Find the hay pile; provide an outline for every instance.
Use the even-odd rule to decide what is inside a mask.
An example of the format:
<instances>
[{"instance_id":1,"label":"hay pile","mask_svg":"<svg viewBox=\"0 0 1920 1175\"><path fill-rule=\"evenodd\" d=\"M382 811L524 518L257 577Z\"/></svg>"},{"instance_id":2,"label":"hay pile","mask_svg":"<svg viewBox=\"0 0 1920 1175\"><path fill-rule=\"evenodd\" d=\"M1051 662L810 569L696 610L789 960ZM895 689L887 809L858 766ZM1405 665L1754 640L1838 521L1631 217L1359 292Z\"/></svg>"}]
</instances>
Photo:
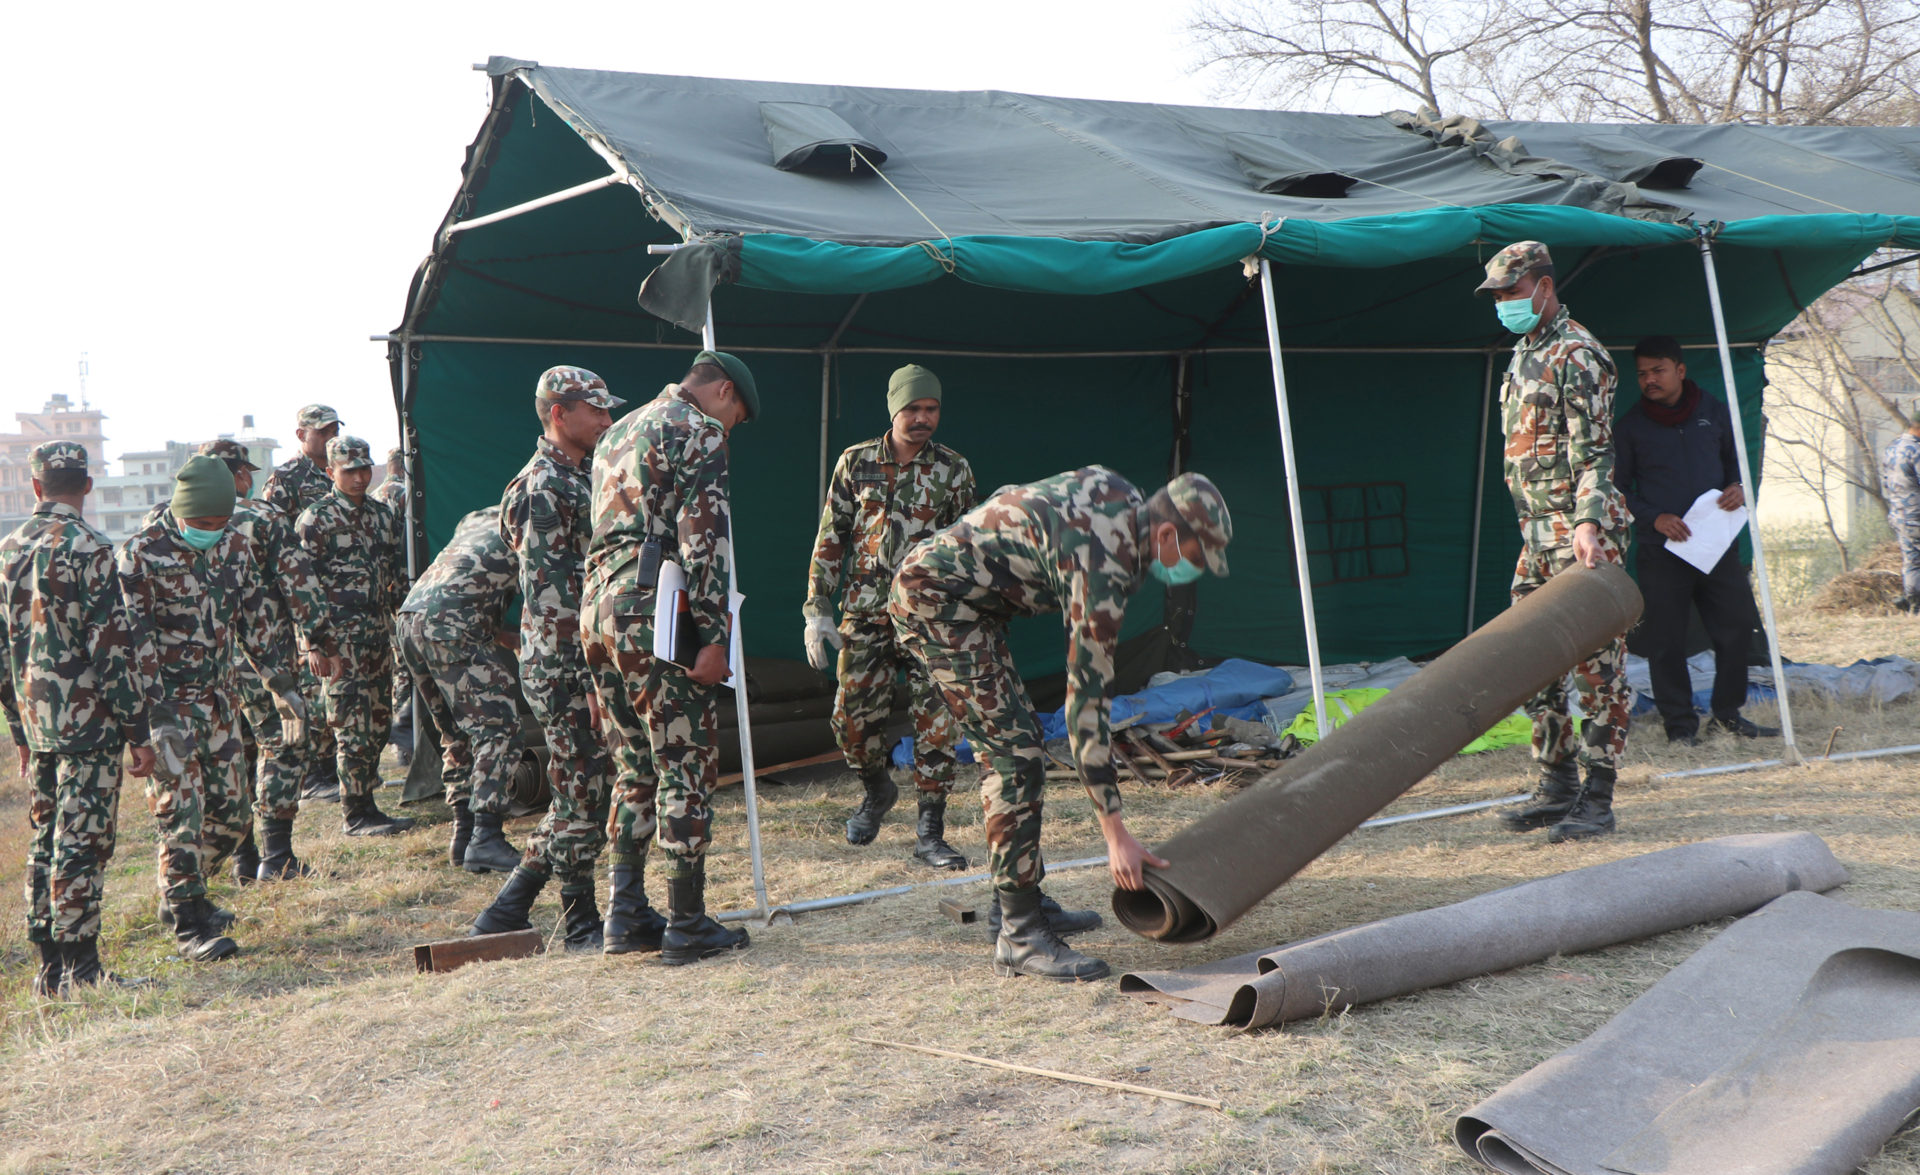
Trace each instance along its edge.
<instances>
[{"instance_id":1,"label":"hay pile","mask_svg":"<svg viewBox=\"0 0 1920 1175\"><path fill-rule=\"evenodd\" d=\"M1837 575L1819 590L1808 604L1814 609L1826 612L1889 612L1896 609L1904 593L1901 572L1901 557L1897 543L1889 541L1875 548L1861 567Z\"/></svg>"}]
</instances>

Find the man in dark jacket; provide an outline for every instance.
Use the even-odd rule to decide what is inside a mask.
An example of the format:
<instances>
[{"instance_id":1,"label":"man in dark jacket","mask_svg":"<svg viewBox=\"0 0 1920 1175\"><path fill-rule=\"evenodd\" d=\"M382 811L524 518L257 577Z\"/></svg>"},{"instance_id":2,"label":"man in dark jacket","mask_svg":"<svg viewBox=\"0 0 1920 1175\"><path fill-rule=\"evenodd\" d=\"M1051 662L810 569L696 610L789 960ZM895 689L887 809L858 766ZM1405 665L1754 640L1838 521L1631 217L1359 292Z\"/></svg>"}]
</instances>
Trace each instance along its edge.
<instances>
[{"instance_id":1,"label":"man in dark jacket","mask_svg":"<svg viewBox=\"0 0 1920 1175\"><path fill-rule=\"evenodd\" d=\"M1642 400L1616 423L1616 483L1625 495L1638 529L1637 578L1646 603L1639 631L1648 658L1653 694L1670 742L1696 743L1699 726L1687 664L1686 641L1690 608L1697 608L1715 651L1716 673L1711 697L1712 725L1747 739L1778 731L1758 727L1738 713L1747 693L1746 650L1758 616L1736 543L1706 573L1666 549L1668 542L1686 541L1692 532L1683 518L1702 494L1718 491L1717 508L1730 512L1744 505L1730 411L1723 401L1707 396L1687 377L1682 349L1672 337L1656 336L1641 340L1633 351Z\"/></svg>"}]
</instances>

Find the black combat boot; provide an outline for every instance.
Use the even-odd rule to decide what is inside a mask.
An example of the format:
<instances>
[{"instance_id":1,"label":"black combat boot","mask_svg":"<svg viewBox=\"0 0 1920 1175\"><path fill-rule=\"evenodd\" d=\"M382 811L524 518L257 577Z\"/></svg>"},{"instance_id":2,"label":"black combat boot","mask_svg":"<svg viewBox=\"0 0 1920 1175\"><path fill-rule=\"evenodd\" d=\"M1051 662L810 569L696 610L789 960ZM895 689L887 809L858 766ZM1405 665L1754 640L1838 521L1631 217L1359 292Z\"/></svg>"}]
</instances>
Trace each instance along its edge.
<instances>
[{"instance_id":1,"label":"black combat boot","mask_svg":"<svg viewBox=\"0 0 1920 1175\"><path fill-rule=\"evenodd\" d=\"M1095 929L1103 924L1103 917L1095 910L1066 910L1042 891L1040 898L1040 911L1046 918L1049 927L1056 936L1062 937ZM1003 919L1001 905L996 901L990 901L987 929L989 943L998 942Z\"/></svg>"},{"instance_id":2,"label":"black combat boot","mask_svg":"<svg viewBox=\"0 0 1920 1175\"><path fill-rule=\"evenodd\" d=\"M660 950L667 921L648 903L644 887L644 863L638 864L612 864L609 871L610 885L609 904L603 930L603 953L610 955Z\"/></svg>"},{"instance_id":3,"label":"black combat boot","mask_svg":"<svg viewBox=\"0 0 1920 1175\"><path fill-rule=\"evenodd\" d=\"M749 935L745 929L731 930L706 915L704 897L705 880L704 857L691 862L691 872L688 876L669 877L667 881L669 916L661 941L662 960L669 965L683 965L750 946Z\"/></svg>"},{"instance_id":4,"label":"black combat boot","mask_svg":"<svg viewBox=\"0 0 1920 1175\"><path fill-rule=\"evenodd\" d=\"M947 802L945 795L930 799L923 795L918 804L917 841L913 856L916 861L937 869L960 870L967 868L967 860L944 840L944 820Z\"/></svg>"},{"instance_id":5,"label":"black combat boot","mask_svg":"<svg viewBox=\"0 0 1920 1175\"><path fill-rule=\"evenodd\" d=\"M219 907L203 896L206 916L210 929L217 933L223 933L232 927L237 921L237 915L230 911ZM157 912L158 921L164 926L176 927L177 908L164 894L158 899Z\"/></svg>"},{"instance_id":6,"label":"black combat boot","mask_svg":"<svg viewBox=\"0 0 1920 1175\"><path fill-rule=\"evenodd\" d=\"M548 875L520 865L514 868L492 903L475 918L470 934L474 936L529 929L531 925L528 917L532 905L548 880Z\"/></svg>"},{"instance_id":7,"label":"black combat boot","mask_svg":"<svg viewBox=\"0 0 1920 1175\"><path fill-rule=\"evenodd\" d=\"M176 904L171 911L178 952L190 961L207 962L223 959L237 954L239 949L235 941L215 928L211 921L214 908L203 895Z\"/></svg>"},{"instance_id":8,"label":"black combat boot","mask_svg":"<svg viewBox=\"0 0 1920 1175\"><path fill-rule=\"evenodd\" d=\"M1579 767L1577 761L1570 759L1563 763L1555 765L1542 764L1535 791L1525 806L1500 812L1499 821L1511 831L1522 832L1550 826L1558 822L1573 806L1580 789Z\"/></svg>"},{"instance_id":9,"label":"black combat boot","mask_svg":"<svg viewBox=\"0 0 1920 1175\"><path fill-rule=\"evenodd\" d=\"M61 990L63 994L70 994L74 988L106 984L126 988L148 986L152 979L121 976L104 968L98 956L98 939L96 934L75 942L60 944L65 965Z\"/></svg>"},{"instance_id":10,"label":"black combat boot","mask_svg":"<svg viewBox=\"0 0 1920 1175\"><path fill-rule=\"evenodd\" d=\"M415 824L411 818L391 817L379 810L372 794L343 796L343 833L352 836L381 836L394 835L408 830Z\"/></svg>"},{"instance_id":11,"label":"black combat boot","mask_svg":"<svg viewBox=\"0 0 1920 1175\"><path fill-rule=\"evenodd\" d=\"M293 820L289 818L262 817L260 822L265 851L256 870L256 877L264 882L311 877L317 874L297 858L292 847Z\"/></svg>"},{"instance_id":12,"label":"black combat boot","mask_svg":"<svg viewBox=\"0 0 1920 1175\"><path fill-rule=\"evenodd\" d=\"M49 941L42 941L37 943L41 958L41 965L32 983L33 994L38 997L51 999L58 997L65 969L64 953L60 944Z\"/></svg>"},{"instance_id":13,"label":"black combat boot","mask_svg":"<svg viewBox=\"0 0 1920 1175\"><path fill-rule=\"evenodd\" d=\"M1041 895L1037 886L1029 889L997 891L998 905L1002 915L1002 925L994 946L993 967L995 974L1006 977L1025 975L1061 982L1089 981L1104 978L1111 971L1105 962L1082 954L1067 945L1052 928L1041 906Z\"/></svg>"},{"instance_id":14,"label":"black combat boot","mask_svg":"<svg viewBox=\"0 0 1920 1175\"><path fill-rule=\"evenodd\" d=\"M584 882L570 883L562 888L560 895L561 908L564 925L564 950L571 952L600 951L604 945L602 918L597 907L592 879L590 874Z\"/></svg>"},{"instance_id":15,"label":"black combat boot","mask_svg":"<svg viewBox=\"0 0 1920 1175\"><path fill-rule=\"evenodd\" d=\"M253 828L250 824L244 839L235 848L232 855L233 872L236 883L243 886L253 884L257 879L257 872L261 859Z\"/></svg>"},{"instance_id":16,"label":"black combat boot","mask_svg":"<svg viewBox=\"0 0 1920 1175\"><path fill-rule=\"evenodd\" d=\"M465 847L463 866L469 873L510 872L517 867L523 854L507 840L502 829L504 814L478 811L472 813L472 835Z\"/></svg>"},{"instance_id":17,"label":"black combat boot","mask_svg":"<svg viewBox=\"0 0 1920 1175\"><path fill-rule=\"evenodd\" d=\"M467 799L456 799L451 806L454 817L452 833L449 848L449 863L456 868L463 866L473 829L473 816Z\"/></svg>"},{"instance_id":18,"label":"black combat boot","mask_svg":"<svg viewBox=\"0 0 1920 1175\"><path fill-rule=\"evenodd\" d=\"M1593 766L1588 769L1586 780L1570 810L1549 830L1548 841L1555 844L1611 834L1616 828L1612 805L1616 773L1612 768Z\"/></svg>"},{"instance_id":19,"label":"black combat boot","mask_svg":"<svg viewBox=\"0 0 1920 1175\"><path fill-rule=\"evenodd\" d=\"M846 823L846 836L848 843L855 845L870 844L876 837L885 813L891 809L897 800L898 790L886 766L882 765L870 769L861 776L865 794L864 801Z\"/></svg>"}]
</instances>

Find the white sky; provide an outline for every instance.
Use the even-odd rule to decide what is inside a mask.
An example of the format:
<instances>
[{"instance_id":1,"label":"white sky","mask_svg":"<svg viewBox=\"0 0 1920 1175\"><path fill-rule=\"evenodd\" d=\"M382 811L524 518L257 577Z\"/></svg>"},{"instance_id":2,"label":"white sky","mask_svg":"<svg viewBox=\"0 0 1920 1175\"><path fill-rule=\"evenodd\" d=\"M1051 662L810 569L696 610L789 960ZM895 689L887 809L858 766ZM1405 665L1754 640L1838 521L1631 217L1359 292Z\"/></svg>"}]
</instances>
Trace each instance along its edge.
<instances>
[{"instance_id":1,"label":"white sky","mask_svg":"<svg viewBox=\"0 0 1920 1175\"><path fill-rule=\"evenodd\" d=\"M1193 75L1187 0L973 0L952 4L727 0L672 6L693 19L657 20L670 6L649 2L342 1L320 5L114 3L9 5L0 27L13 75L7 179L1 188L14 262L0 298L0 411L37 410L50 392L76 392L78 355L90 354L89 401L107 413L108 455L238 430L243 413L290 446L293 412L305 402L329 402L380 453L398 439L382 346L367 339L398 324L408 283L457 187L460 161L486 110L486 79L469 67L495 53L571 67L939 89L1001 89L1067 96L1199 104L1216 101L1211 77Z\"/></svg>"}]
</instances>

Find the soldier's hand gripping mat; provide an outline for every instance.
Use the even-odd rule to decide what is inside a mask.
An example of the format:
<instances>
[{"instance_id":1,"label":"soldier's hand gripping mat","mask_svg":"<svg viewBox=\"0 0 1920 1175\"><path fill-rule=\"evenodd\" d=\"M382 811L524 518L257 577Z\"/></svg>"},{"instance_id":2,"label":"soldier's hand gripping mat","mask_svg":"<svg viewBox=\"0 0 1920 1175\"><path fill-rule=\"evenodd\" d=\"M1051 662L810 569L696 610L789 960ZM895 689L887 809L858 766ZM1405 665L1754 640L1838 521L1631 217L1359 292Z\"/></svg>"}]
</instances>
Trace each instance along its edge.
<instances>
[{"instance_id":1,"label":"soldier's hand gripping mat","mask_svg":"<svg viewBox=\"0 0 1920 1175\"><path fill-rule=\"evenodd\" d=\"M1394 799L1635 622L1643 602L1634 581L1617 566L1564 571L1438 658L1412 678L1249 790L1155 848L1156 854L1172 862L1166 869L1146 868L1144 891L1114 891L1112 906L1123 925L1146 937L1181 943L1210 938Z\"/></svg>"},{"instance_id":2,"label":"soldier's hand gripping mat","mask_svg":"<svg viewBox=\"0 0 1920 1175\"><path fill-rule=\"evenodd\" d=\"M1843 1175L1869 1160L1920 1106L1920 913L1860 909L1812 894L1794 892L1740 921L1673 970L1592 1036L1519 1077L1458 1120L1454 1137L1467 1154L1493 1170L1524 1175Z\"/></svg>"},{"instance_id":3,"label":"soldier's hand gripping mat","mask_svg":"<svg viewBox=\"0 0 1920 1175\"><path fill-rule=\"evenodd\" d=\"M1418 911L1178 971L1129 973L1121 978L1120 991L1171 1007L1173 1015L1203 1024L1255 1029L1442 985L1563 955L1592 950L1723 917L1746 914L1792 890L1828 890L1845 882L1848 874L1819 837L1807 831L1734 836L1685 845L1503 888L1459 903Z\"/></svg>"}]
</instances>

